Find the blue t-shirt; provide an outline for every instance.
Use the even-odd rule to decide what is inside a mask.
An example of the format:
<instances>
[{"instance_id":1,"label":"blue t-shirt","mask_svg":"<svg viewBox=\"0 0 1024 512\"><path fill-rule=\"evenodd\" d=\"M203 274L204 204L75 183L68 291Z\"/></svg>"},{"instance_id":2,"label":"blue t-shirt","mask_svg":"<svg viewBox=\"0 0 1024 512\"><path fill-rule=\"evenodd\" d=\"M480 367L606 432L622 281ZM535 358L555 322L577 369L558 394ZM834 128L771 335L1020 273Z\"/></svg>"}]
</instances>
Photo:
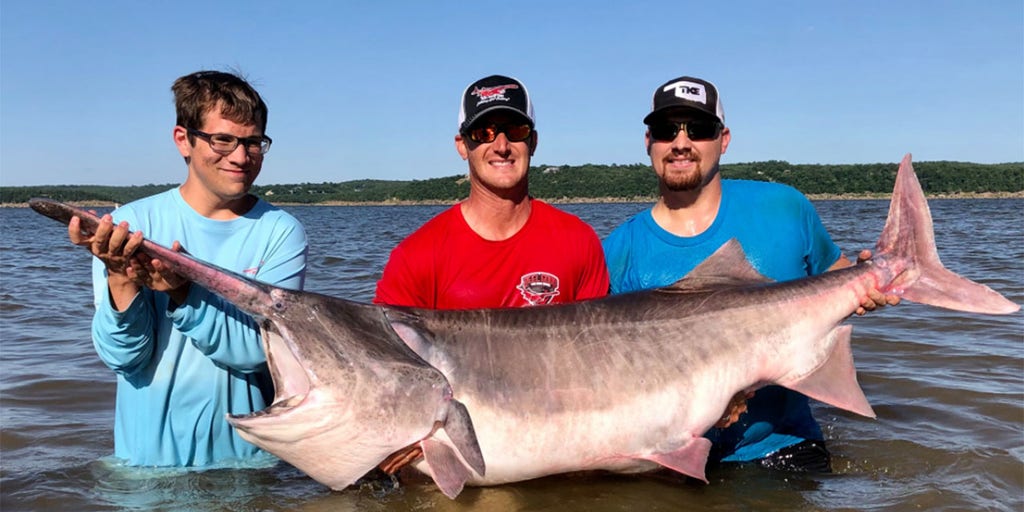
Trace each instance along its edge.
<instances>
[{"instance_id":1,"label":"blue t-shirt","mask_svg":"<svg viewBox=\"0 0 1024 512\"><path fill-rule=\"evenodd\" d=\"M777 281L785 281L823 273L841 257L841 250L831 239L809 200L794 188L781 184L739 180L722 180L722 200L715 220L707 230L695 237L680 237L663 230L654 220L650 210L640 212L610 233L603 243L613 294L666 286L680 279L730 239L737 238L754 268L764 275ZM747 403L748 410L737 423L725 429L714 428L704 435L713 442L712 456L727 461L744 461L755 460L806 439L821 440L823 436L811 413L807 397L778 386L769 386L759 390Z\"/></svg>"},{"instance_id":2,"label":"blue t-shirt","mask_svg":"<svg viewBox=\"0 0 1024 512\"><path fill-rule=\"evenodd\" d=\"M114 434L115 456L134 466L205 466L230 463L253 456L259 449L240 438L224 418L227 413L244 414L263 409L273 393L258 326L250 316L200 286L192 284L185 303L168 312L169 295L144 288L121 313L111 306L104 263L94 258L93 277L96 311L92 326L94 346L102 361L118 375ZM303 226L289 214L261 200L244 216L226 221L209 219L195 212L174 189L121 206L113 215L115 222L128 221L131 231L142 231L146 238L168 247L176 240L195 258L277 286L301 290L306 268L307 242Z\"/></svg>"}]
</instances>

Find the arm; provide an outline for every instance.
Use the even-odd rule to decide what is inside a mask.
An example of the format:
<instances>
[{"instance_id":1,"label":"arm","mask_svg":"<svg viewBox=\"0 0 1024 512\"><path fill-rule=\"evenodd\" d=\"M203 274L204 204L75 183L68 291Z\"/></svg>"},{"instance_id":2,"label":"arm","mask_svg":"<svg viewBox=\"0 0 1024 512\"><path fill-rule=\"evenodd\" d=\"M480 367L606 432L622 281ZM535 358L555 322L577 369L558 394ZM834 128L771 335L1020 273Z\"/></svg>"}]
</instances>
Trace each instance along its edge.
<instances>
[{"instance_id":1,"label":"arm","mask_svg":"<svg viewBox=\"0 0 1024 512\"><path fill-rule=\"evenodd\" d=\"M245 372L261 370L265 362L258 323L249 315L201 286L192 284L180 306L168 308L167 315L179 331L190 338L195 347L219 364ZM269 233L268 248L261 266L254 279L284 288L301 289L304 284L308 247L305 233L300 224L295 220L291 229L278 233Z\"/></svg>"},{"instance_id":2,"label":"arm","mask_svg":"<svg viewBox=\"0 0 1024 512\"><path fill-rule=\"evenodd\" d=\"M115 372L127 376L134 374L148 364L156 347L155 316L151 292L142 288L120 311L116 305L108 286L107 270L101 260L95 259L93 263L93 278L95 311L91 328L94 347L101 360Z\"/></svg>"},{"instance_id":3,"label":"arm","mask_svg":"<svg viewBox=\"0 0 1024 512\"><path fill-rule=\"evenodd\" d=\"M101 360L115 372L126 375L132 375L150 360L155 344L154 323L154 312L150 293L128 274L133 254L142 241L142 233L129 234L129 222L123 221L115 226L110 214L103 216L97 229L93 235L85 235L80 228L80 220L76 217L71 219L68 226L70 240L76 245L87 248L93 256L93 280L95 312L92 324L92 334L94 346Z\"/></svg>"},{"instance_id":4,"label":"arm","mask_svg":"<svg viewBox=\"0 0 1024 512\"><path fill-rule=\"evenodd\" d=\"M849 267L854 265L839 249L831 238L809 200L803 197L804 209L804 221L809 240L809 265L812 275ZM895 296L886 296L877 290L872 288L866 296L861 298L861 304L855 313L861 315L887 304L896 305L900 300ZM865 250L858 254L857 263L861 263L871 258L871 251Z\"/></svg>"}]
</instances>

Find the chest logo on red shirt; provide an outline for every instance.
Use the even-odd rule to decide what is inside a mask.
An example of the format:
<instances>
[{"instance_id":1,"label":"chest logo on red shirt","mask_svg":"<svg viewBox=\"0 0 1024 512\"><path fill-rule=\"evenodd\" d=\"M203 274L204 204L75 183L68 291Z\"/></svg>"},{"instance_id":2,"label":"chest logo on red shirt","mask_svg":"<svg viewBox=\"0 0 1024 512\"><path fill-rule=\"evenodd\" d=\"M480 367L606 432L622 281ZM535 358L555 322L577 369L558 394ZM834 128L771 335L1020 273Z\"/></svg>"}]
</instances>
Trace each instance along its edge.
<instances>
[{"instance_id":1,"label":"chest logo on red shirt","mask_svg":"<svg viewBox=\"0 0 1024 512\"><path fill-rule=\"evenodd\" d=\"M521 276L520 284L517 287L524 299L531 305L543 305L550 304L555 296L559 295L559 278L552 274L545 272L532 272Z\"/></svg>"}]
</instances>

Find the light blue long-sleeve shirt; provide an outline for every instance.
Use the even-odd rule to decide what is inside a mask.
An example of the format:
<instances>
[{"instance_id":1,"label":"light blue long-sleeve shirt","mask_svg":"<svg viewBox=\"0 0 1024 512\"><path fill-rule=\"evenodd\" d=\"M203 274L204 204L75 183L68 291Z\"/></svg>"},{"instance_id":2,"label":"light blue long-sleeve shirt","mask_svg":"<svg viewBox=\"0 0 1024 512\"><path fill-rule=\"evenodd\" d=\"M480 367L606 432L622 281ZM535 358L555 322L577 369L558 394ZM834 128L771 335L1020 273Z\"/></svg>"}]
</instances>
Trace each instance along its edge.
<instances>
[{"instance_id":1,"label":"light blue long-sleeve shirt","mask_svg":"<svg viewBox=\"0 0 1024 512\"><path fill-rule=\"evenodd\" d=\"M94 345L102 361L118 375L114 434L115 456L134 466L201 466L227 464L253 456L259 449L240 438L224 418L227 413L244 414L263 409L273 396L258 326L250 316L199 285L192 284L185 303L169 312L167 294L143 289L122 313L112 308L104 263L94 258L93 275L96 310L92 326ZM113 213L115 222L128 221L131 231L142 231L146 238L169 247L176 239L194 257L276 286L300 290L304 283L308 247L304 227L291 215L261 200L243 217L225 221L209 219L192 210L177 188L127 204Z\"/></svg>"},{"instance_id":2,"label":"light blue long-sleeve shirt","mask_svg":"<svg viewBox=\"0 0 1024 512\"><path fill-rule=\"evenodd\" d=\"M731 238L738 239L751 265L762 274L777 281L785 281L823 273L840 258L842 252L830 237L809 200L794 188L780 184L739 180L722 180L722 200L716 218L708 229L695 237L680 237L666 231L655 222L650 210L640 212L610 233L603 243L611 280L611 292L615 294L670 285L683 277ZM777 386L770 386L760 389L747 403L748 410L736 424L724 429L714 428L704 435L713 442L712 458L728 461L746 461L755 460L804 440L822 440L822 431L811 414L807 396Z\"/></svg>"}]
</instances>

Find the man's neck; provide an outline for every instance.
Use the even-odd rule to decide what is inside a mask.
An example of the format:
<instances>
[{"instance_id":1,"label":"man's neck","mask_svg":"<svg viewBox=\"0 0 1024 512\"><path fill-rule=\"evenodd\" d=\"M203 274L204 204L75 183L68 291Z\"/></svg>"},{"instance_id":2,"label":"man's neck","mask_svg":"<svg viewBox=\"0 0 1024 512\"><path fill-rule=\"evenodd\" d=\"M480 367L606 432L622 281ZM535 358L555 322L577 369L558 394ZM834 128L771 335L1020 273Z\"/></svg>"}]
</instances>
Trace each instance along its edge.
<instances>
[{"instance_id":1,"label":"man's neck","mask_svg":"<svg viewBox=\"0 0 1024 512\"><path fill-rule=\"evenodd\" d=\"M256 205L257 198L250 193L238 198L229 199L221 198L205 188L187 180L178 188L182 198L194 211L205 217L216 220L230 220L243 216Z\"/></svg>"},{"instance_id":2,"label":"man's neck","mask_svg":"<svg viewBox=\"0 0 1024 512\"><path fill-rule=\"evenodd\" d=\"M462 216L472 230L486 240L495 241L505 240L515 235L527 222L531 213L531 202L529 197L526 193L503 196L490 193L475 193L471 191L469 197L460 203Z\"/></svg>"},{"instance_id":3,"label":"man's neck","mask_svg":"<svg viewBox=\"0 0 1024 512\"><path fill-rule=\"evenodd\" d=\"M652 216L654 220L660 227L677 236L688 237L696 236L707 230L713 223L717 216L721 202L722 192L720 176L716 176L706 184L692 190L678 191L666 190L663 186L658 200L652 209Z\"/></svg>"}]
</instances>

